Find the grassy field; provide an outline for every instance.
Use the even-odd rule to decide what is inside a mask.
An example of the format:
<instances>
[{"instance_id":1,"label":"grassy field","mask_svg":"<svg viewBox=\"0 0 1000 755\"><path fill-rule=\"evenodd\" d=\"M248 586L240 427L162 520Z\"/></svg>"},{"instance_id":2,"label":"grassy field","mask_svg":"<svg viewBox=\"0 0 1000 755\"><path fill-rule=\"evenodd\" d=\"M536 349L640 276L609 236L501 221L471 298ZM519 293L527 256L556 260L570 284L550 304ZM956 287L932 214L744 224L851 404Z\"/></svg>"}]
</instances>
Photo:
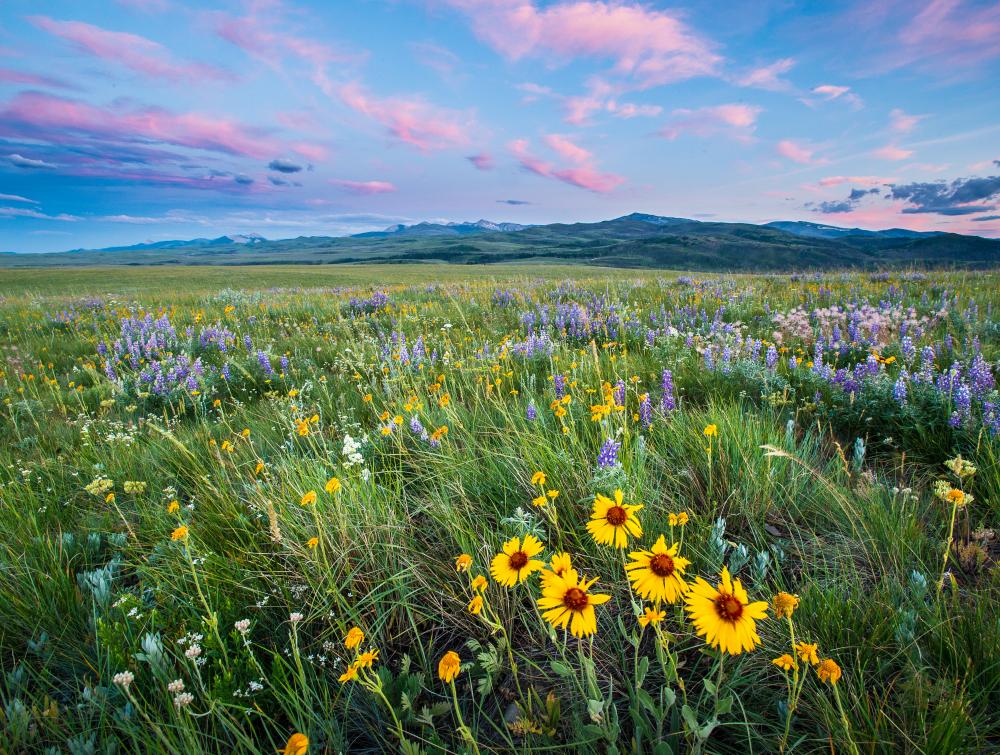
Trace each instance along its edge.
<instances>
[{"instance_id":1,"label":"grassy field","mask_svg":"<svg viewBox=\"0 0 1000 755\"><path fill-rule=\"evenodd\" d=\"M974 753L1000 748L1000 469L999 274L845 274L711 277L565 266L365 266L5 271L0 291L0 752L92 753L613 752Z\"/></svg>"}]
</instances>

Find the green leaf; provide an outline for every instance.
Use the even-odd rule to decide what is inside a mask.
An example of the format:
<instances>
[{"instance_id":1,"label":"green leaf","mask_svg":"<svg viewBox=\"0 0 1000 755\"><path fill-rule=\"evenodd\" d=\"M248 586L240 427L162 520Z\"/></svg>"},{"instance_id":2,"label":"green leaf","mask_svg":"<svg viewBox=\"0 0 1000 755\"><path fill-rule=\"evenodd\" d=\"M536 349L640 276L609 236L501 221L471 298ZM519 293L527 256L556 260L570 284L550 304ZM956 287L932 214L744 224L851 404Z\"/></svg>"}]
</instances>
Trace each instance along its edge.
<instances>
[{"instance_id":1,"label":"green leaf","mask_svg":"<svg viewBox=\"0 0 1000 755\"><path fill-rule=\"evenodd\" d=\"M643 656L638 663L636 670L636 686L641 687L648 672L649 666L649 660L648 656Z\"/></svg>"},{"instance_id":2,"label":"green leaf","mask_svg":"<svg viewBox=\"0 0 1000 755\"><path fill-rule=\"evenodd\" d=\"M560 676L568 676L573 673L571 668L566 664L560 661L552 660L550 663L550 667L554 673Z\"/></svg>"}]
</instances>

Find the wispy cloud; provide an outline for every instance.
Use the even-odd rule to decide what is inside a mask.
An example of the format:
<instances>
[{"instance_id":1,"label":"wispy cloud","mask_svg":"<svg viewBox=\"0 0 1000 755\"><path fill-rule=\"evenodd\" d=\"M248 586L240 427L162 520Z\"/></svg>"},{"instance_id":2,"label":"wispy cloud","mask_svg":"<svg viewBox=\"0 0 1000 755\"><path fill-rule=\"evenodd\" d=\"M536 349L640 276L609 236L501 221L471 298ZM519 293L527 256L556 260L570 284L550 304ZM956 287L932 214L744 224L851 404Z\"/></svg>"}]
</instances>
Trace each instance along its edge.
<instances>
[{"instance_id":1,"label":"wispy cloud","mask_svg":"<svg viewBox=\"0 0 1000 755\"><path fill-rule=\"evenodd\" d=\"M815 148L801 142L789 139L785 139L778 142L775 148L779 155L791 161L804 165L821 165L828 161L823 158L817 157L815 153Z\"/></svg>"},{"instance_id":2,"label":"wispy cloud","mask_svg":"<svg viewBox=\"0 0 1000 755\"><path fill-rule=\"evenodd\" d=\"M894 144L889 144L871 151L871 155L879 159L890 161L901 161L907 159L913 155L913 151L902 148Z\"/></svg>"},{"instance_id":3,"label":"wispy cloud","mask_svg":"<svg viewBox=\"0 0 1000 755\"><path fill-rule=\"evenodd\" d=\"M734 83L740 86L758 88L773 91L787 91L792 89L792 84L782 77L794 67L796 61L792 58L782 58L770 64L752 69L734 78Z\"/></svg>"},{"instance_id":4,"label":"wispy cloud","mask_svg":"<svg viewBox=\"0 0 1000 755\"><path fill-rule=\"evenodd\" d=\"M613 64L610 73L629 80L642 87L655 86L718 73L722 60L713 43L693 30L675 13L632 4L581 0L568 0L540 6L532 0L444 0L447 4L467 14L477 36L509 59L518 60L527 57L546 57L558 62L585 57L611 60Z\"/></svg>"},{"instance_id":5,"label":"wispy cloud","mask_svg":"<svg viewBox=\"0 0 1000 755\"><path fill-rule=\"evenodd\" d=\"M662 129L658 132L660 136L673 140L686 133L704 137L718 133L722 133L740 141L749 141L752 137L758 116L762 111L761 107L743 104L724 104L696 109L679 109L672 111L673 119Z\"/></svg>"},{"instance_id":6,"label":"wispy cloud","mask_svg":"<svg viewBox=\"0 0 1000 755\"><path fill-rule=\"evenodd\" d=\"M339 86L338 92L341 99L347 106L382 125L392 138L425 151L461 147L469 143L473 119L469 114L437 107L417 97L378 97L370 93L358 81Z\"/></svg>"},{"instance_id":7,"label":"wispy cloud","mask_svg":"<svg viewBox=\"0 0 1000 755\"><path fill-rule=\"evenodd\" d=\"M39 159L28 158L16 153L8 155L8 160L13 166L24 169L36 170L39 169L53 169L57 167L56 165Z\"/></svg>"},{"instance_id":8,"label":"wispy cloud","mask_svg":"<svg viewBox=\"0 0 1000 755\"><path fill-rule=\"evenodd\" d=\"M351 193L359 195L373 195L397 192L397 187L391 182L375 180L363 181L358 181L338 179L331 179L328 183Z\"/></svg>"},{"instance_id":9,"label":"wispy cloud","mask_svg":"<svg viewBox=\"0 0 1000 755\"><path fill-rule=\"evenodd\" d=\"M529 142L521 138L510 143L509 148L523 169L540 176L557 180L597 193L609 193L624 183L624 177L611 173L600 172L596 167L591 153L575 144L565 137L557 135L548 135L545 140L554 151L572 164L568 166L559 166L538 157L531 152Z\"/></svg>"},{"instance_id":10,"label":"wispy cloud","mask_svg":"<svg viewBox=\"0 0 1000 755\"><path fill-rule=\"evenodd\" d=\"M46 16L33 16L28 19L39 28L72 44L75 49L93 57L119 65L149 77L178 81L198 82L206 79L231 80L235 77L231 72L213 65L178 61L159 43L135 34L107 30L94 25L78 21L59 21Z\"/></svg>"}]
</instances>

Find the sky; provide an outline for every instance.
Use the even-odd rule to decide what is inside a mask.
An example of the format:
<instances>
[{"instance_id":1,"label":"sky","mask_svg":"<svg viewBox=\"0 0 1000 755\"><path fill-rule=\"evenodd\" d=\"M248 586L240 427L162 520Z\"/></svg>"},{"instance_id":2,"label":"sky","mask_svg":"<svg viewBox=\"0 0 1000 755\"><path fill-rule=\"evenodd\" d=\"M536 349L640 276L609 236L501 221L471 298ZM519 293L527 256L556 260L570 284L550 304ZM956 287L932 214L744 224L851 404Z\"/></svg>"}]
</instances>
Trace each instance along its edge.
<instances>
[{"instance_id":1,"label":"sky","mask_svg":"<svg viewBox=\"0 0 1000 755\"><path fill-rule=\"evenodd\" d=\"M405 222L490 220L530 223L594 221L637 212L723 221L803 220L840 226L952 231L1000 238L1000 3L971 0L863 0L859 2L631 2L622 0L151 0L4 0L0 5L0 251L39 252L256 232L268 238L351 234Z\"/></svg>"}]
</instances>

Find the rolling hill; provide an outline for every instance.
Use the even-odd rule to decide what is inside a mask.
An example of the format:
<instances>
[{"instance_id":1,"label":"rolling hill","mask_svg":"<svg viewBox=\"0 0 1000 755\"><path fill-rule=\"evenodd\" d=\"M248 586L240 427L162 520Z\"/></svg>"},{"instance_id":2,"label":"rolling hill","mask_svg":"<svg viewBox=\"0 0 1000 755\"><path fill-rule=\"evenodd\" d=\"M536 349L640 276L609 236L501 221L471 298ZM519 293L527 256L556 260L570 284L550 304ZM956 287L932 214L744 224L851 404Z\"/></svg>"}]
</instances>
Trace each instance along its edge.
<instances>
[{"instance_id":1,"label":"rolling hill","mask_svg":"<svg viewBox=\"0 0 1000 755\"><path fill-rule=\"evenodd\" d=\"M349 237L303 237L271 241L255 235L147 243L126 247L45 254L0 254L0 267L135 265L220 265L442 262L471 264L523 261L548 261L626 267L656 267L705 271L778 271L815 269L954 266L989 267L1000 265L1000 240L945 233L923 233L897 229L874 231L791 221L763 225L713 222L636 213L601 222L527 226L491 222L402 225Z\"/></svg>"}]
</instances>

